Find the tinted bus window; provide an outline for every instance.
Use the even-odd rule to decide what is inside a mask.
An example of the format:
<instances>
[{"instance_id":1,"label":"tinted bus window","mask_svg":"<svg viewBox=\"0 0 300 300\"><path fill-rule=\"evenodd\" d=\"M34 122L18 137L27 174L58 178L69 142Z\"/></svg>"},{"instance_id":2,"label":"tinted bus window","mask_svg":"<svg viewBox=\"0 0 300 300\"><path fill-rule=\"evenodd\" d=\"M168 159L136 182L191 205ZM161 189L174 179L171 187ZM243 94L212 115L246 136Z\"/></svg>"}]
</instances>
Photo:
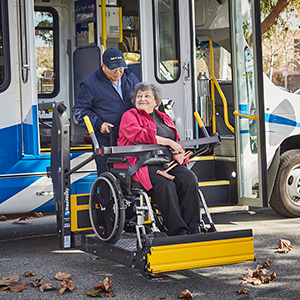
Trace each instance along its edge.
<instances>
[{"instance_id":1,"label":"tinted bus window","mask_svg":"<svg viewBox=\"0 0 300 300\"><path fill-rule=\"evenodd\" d=\"M59 75L58 70L58 22L57 13L54 9L48 8L35 8L35 42L37 62L37 89L39 98L51 98L56 96L58 92L58 79Z\"/></svg>"},{"instance_id":2,"label":"tinted bus window","mask_svg":"<svg viewBox=\"0 0 300 300\"><path fill-rule=\"evenodd\" d=\"M7 15L8 17L7 6L7 1L3 0L0 0L0 92L2 92L9 86L10 78L10 64L9 51L8 30L8 22Z\"/></svg>"},{"instance_id":3,"label":"tinted bus window","mask_svg":"<svg viewBox=\"0 0 300 300\"><path fill-rule=\"evenodd\" d=\"M156 70L156 76L158 80L162 82L167 81L174 81L178 79L180 74L179 57L179 48L178 13L178 5L177 1L173 0L154 0L155 5L154 9L155 13L154 27L155 37Z\"/></svg>"}]
</instances>

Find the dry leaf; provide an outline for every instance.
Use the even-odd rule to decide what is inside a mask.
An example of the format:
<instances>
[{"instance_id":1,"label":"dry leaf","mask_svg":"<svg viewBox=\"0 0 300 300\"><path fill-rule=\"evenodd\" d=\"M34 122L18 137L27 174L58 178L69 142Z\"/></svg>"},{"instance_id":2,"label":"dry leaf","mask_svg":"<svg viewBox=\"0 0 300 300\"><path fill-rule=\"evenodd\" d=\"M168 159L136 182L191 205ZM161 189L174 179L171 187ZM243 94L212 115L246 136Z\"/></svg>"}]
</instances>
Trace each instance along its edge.
<instances>
[{"instance_id":1,"label":"dry leaf","mask_svg":"<svg viewBox=\"0 0 300 300\"><path fill-rule=\"evenodd\" d=\"M4 286L0 288L0 291L2 291L6 290L10 288L9 286Z\"/></svg>"},{"instance_id":2,"label":"dry leaf","mask_svg":"<svg viewBox=\"0 0 300 300\"><path fill-rule=\"evenodd\" d=\"M0 221L7 221L7 220L6 216L2 215L0 217Z\"/></svg>"},{"instance_id":3,"label":"dry leaf","mask_svg":"<svg viewBox=\"0 0 300 300\"><path fill-rule=\"evenodd\" d=\"M276 273L273 272L270 276L271 280L275 279L276 277Z\"/></svg>"},{"instance_id":4,"label":"dry leaf","mask_svg":"<svg viewBox=\"0 0 300 300\"><path fill-rule=\"evenodd\" d=\"M115 296L117 295L111 292L108 293L107 294L106 292L105 297L109 297L110 298Z\"/></svg>"},{"instance_id":5,"label":"dry leaf","mask_svg":"<svg viewBox=\"0 0 300 300\"><path fill-rule=\"evenodd\" d=\"M66 272L62 273L59 271L55 276L55 278L58 280L62 280L60 281L66 280L70 278L71 274L70 274Z\"/></svg>"},{"instance_id":6,"label":"dry leaf","mask_svg":"<svg viewBox=\"0 0 300 300\"><path fill-rule=\"evenodd\" d=\"M103 284L104 283L99 283L94 286L94 290L101 290L99 289L104 290L105 290L105 288Z\"/></svg>"},{"instance_id":7,"label":"dry leaf","mask_svg":"<svg viewBox=\"0 0 300 300\"><path fill-rule=\"evenodd\" d=\"M28 285L29 284L17 284L19 285L14 285L9 287L11 292L20 292L24 290Z\"/></svg>"},{"instance_id":8,"label":"dry leaf","mask_svg":"<svg viewBox=\"0 0 300 300\"><path fill-rule=\"evenodd\" d=\"M100 295L99 290L94 290L92 291L87 291L86 294L91 297L100 297Z\"/></svg>"},{"instance_id":9,"label":"dry leaf","mask_svg":"<svg viewBox=\"0 0 300 300\"><path fill-rule=\"evenodd\" d=\"M61 284L62 287L59 292L60 296L66 289L70 289L68 290L72 291L74 287L74 284L72 280L68 280L70 281L63 281Z\"/></svg>"},{"instance_id":10,"label":"dry leaf","mask_svg":"<svg viewBox=\"0 0 300 300\"><path fill-rule=\"evenodd\" d=\"M272 281L272 280L276 278L276 274L274 273L273 273L269 276L264 276L268 270L264 269L259 269L261 270L252 272L251 270L247 269L247 274L244 276L242 276L243 282L242 280L241 284L245 284L249 283L255 285L259 285L263 283L268 283Z\"/></svg>"},{"instance_id":11,"label":"dry leaf","mask_svg":"<svg viewBox=\"0 0 300 300\"><path fill-rule=\"evenodd\" d=\"M13 225L15 223L19 223L17 222L28 219L28 217L24 216L22 217L20 217L12 221Z\"/></svg>"},{"instance_id":12,"label":"dry leaf","mask_svg":"<svg viewBox=\"0 0 300 300\"><path fill-rule=\"evenodd\" d=\"M249 289L245 288L244 288L240 290L236 290L236 293L239 294L247 294L251 291Z\"/></svg>"},{"instance_id":13,"label":"dry leaf","mask_svg":"<svg viewBox=\"0 0 300 300\"><path fill-rule=\"evenodd\" d=\"M13 275L12 276L4 277L3 277L1 281L0 279L0 286L3 285L10 285L14 282L17 282L19 279L19 273Z\"/></svg>"},{"instance_id":14,"label":"dry leaf","mask_svg":"<svg viewBox=\"0 0 300 300\"><path fill-rule=\"evenodd\" d=\"M54 284L50 284L46 282L44 282L39 288L39 289L43 294L44 290L57 289L57 288Z\"/></svg>"},{"instance_id":15,"label":"dry leaf","mask_svg":"<svg viewBox=\"0 0 300 300\"><path fill-rule=\"evenodd\" d=\"M111 285L112 283L109 279L109 277L106 277L103 281L104 289L105 287L104 291L112 292L113 290L112 286Z\"/></svg>"},{"instance_id":16,"label":"dry leaf","mask_svg":"<svg viewBox=\"0 0 300 300\"><path fill-rule=\"evenodd\" d=\"M263 264L259 265L257 265L256 269L262 269L269 266L272 261L268 258Z\"/></svg>"},{"instance_id":17,"label":"dry leaf","mask_svg":"<svg viewBox=\"0 0 300 300\"><path fill-rule=\"evenodd\" d=\"M192 293L188 290L184 290L186 291L181 291L178 297L179 298L191 299L193 298Z\"/></svg>"},{"instance_id":18,"label":"dry leaf","mask_svg":"<svg viewBox=\"0 0 300 300\"><path fill-rule=\"evenodd\" d=\"M292 245L290 241L289 240L281 239L280 240L278 244L278 247L277 252L282 253L287 253L292 249Z\"/></svg>"},{"instance_id":19,"label":"dry leaf","mask_svg":"<svg viewBox=\"0 0 300 300\"><path fill-rule=\"evenodd\" d=\"M164 277L167 275L163 272L159 272L161 273L154 273L154 277L159 278Z\"/></svg>"},{"instance_id":20,"label":"dry leaf","mask_svg":"<svg viewBox=\"0 0 300 300\"><path fill-rule=\"evenodd\" d=\"M43 213L39 212L38 213L36 212L34 213L36 218L40 218L43 217Z\"/></svg>"},{"instance_id":21,"label":"dry leaf","mask_svg":"<svg viewBox=\"0 0 300 300\"><path fill-rule=\"evenodd\" d=\"M47 282L42 278L38 279L35 279L35 282L30 281L28 282L34 286L34 287L38 287L41 286Z\"/></svg>"},{"instance_id":22,"label":"dry leaf","mask_svg":"<svg viewBox=\"0 0 300 300\"><path fill-rule=\"evenodd\" d=\"M29 277L37 275L36 274L29 271L27 271L24 273L25 277Z\"/></svg>"},{"instance_id":23,"label":"dry leaf","mask_svg":"<svg viewBox=\"0 0 300 300\"><path fill-rule=\"evenodd\" d=\"M97 260L102 258L98 256L93 256L95 257L90 257L91 260Z\"/></svg>"}]
</instances>

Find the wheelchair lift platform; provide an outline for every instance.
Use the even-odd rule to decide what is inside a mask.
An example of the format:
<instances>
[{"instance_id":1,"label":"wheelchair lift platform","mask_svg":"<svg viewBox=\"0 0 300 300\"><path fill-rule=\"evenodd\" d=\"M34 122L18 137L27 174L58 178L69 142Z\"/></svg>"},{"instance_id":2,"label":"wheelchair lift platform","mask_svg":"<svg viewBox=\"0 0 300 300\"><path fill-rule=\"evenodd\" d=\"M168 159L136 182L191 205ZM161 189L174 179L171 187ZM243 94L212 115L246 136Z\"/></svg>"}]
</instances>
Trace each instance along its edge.
<instances>
[{"instance_id":1,"label":"wheelchair lift platform","mask_svg":"<svg viewBox=\"0 0 300 300\"><path fill-rule=\"evenodd\" d=\"M129 194L135 202L140 203L134 207L137 215L136 233L126 232L123 226L127 199L123 198L123 193L114 175L107 172L93 178L94 182L91 191L91 181L87 185L85 194L76 193L76 182L71 184L71 175L77 173L81 168L94 159L95 155L102 155L108 153L119 156L138 155L145 152L164 148L163 146L153 145L143 145L118 147L114 146L110 147L95 148L94 153L78 165L70 169L70 126L65 106L59 102L55 102L53 108L51 164L47 174L52 178L57 216L57 223L59 242L61 249L74 248L130 267L139 269L142 274L149 278L156 273L220 265L238 263L255 260L252 229L244 230L217 232L215 228L204 199L200 192L200 199L210 225L202 227L201 233L187 235L169 236L158 226L159 218L155 217L148 197L141 198L144 192ZM114 207L115 213L112 217L112 234L108 237L102 234L103 224L98 220L109 207ZM109 205L103 207L101 203L94 200L102 182L110 187L109 195L113 195ZM207 137L192 141L185 141L188 148L192 143L199 145L212 145L217 144L219 140L217 136ZM152 228L146 232L145 228Z\"/></svg>"},{"instance_id":2,"label":"wheelchair lift platform","mask_svg":"<svg viewBox=\"0 0 300 300\"><path fill-rule=\"evenodd\" d=\"M75 241L74 247L97 256L117 262L132 268L137 268L147 277L157 273L204 267L238 263L254 260L254 250L252 234L252 230L242 230L240 231L234 231L210 233L196 234L183 236L150 238L144 244L142 249L137 248L137 239L136 234L123 233L119 239L115 244L110 244L105 242L101 242L95 234L72 233Z\"/></svg>"}]
</instances>

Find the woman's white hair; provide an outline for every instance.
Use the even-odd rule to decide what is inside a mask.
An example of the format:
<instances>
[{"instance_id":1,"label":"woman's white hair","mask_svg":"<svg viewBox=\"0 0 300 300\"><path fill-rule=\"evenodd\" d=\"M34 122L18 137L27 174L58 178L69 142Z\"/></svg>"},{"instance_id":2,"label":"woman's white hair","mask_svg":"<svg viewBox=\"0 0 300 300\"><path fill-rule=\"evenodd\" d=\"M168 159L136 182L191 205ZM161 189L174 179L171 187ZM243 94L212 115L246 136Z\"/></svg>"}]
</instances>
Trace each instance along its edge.
<instances>
[{"instance_id":1,"label":"woman's white hair","mask_svg":"<svg viewBox=\"0 0 300 300\"><path fill-rule=\"evenodd\" d=\"M131 100L134 106L135 104L135 100L138 92L141 91L151 90L156 101L157 101L157 105L158 107L161 103L162 99L162 93L159 87L152 83L142 82L136 85L132 93Z\"/></svg>"}]
</instances>

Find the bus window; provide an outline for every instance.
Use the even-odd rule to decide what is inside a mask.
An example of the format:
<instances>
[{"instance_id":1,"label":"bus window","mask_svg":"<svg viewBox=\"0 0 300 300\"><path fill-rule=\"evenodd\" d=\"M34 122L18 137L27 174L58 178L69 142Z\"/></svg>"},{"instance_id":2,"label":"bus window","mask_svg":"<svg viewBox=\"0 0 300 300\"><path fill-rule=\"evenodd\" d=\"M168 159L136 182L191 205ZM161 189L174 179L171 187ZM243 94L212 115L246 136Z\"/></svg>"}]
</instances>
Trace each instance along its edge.
<instances>
[{"instance_id":1,"label":"bus window","mask_svg":"<svg viewBox=\"0 0 300 300\"><path fill-rule=\"evenodd\" d=\"M179 43L178 36L179 38L178 25L178 1L172 0L155 0L154 3L155 19L154 23L155 43L156 65L156 76L158 81L162 82L166 82L175 81L179 78L180 74L179 57Z\"/></svg>"},{"instance_id":2,"label":"bus window","mask_svg":"<svg viewBox=\"0 0 300 300\"><path fill-rule=\"evenodd\" d=\"M224 48L217 43L213 41L213 52L214 76L219 80L224 82L232 80L231 59L231 54ZM196 73L199 74L199 72L205 72L206 74L210 74L210 57L209 44L208 40L200 42L200 37L199 37L197 45L196 54Z\"/></svg>"},{"instance_id":3,"label":"bus window","mask_svg":"<svg viewBox=\"0 0 300 300\"><path fill-rule=\"evenodd\" d=\"M0 92L2 92L9 86L10 80L10 64L9 53L8 32L8 24L7 15L8 17L7 8L7 1L5 0L0 0Z\"/></svg>"},{"instance_id":4,"label":"bus window","mask_svg":"<svg viewBox=\"0 0 300 300\"><path fill-rule=\"evenodd\" d=\"M58 93L59 85L58 86L59 80L58 79L59 75L58 64L58 17L57 12L51 8L47 8L35 7L35 45L37 53L37 90L39 98L51 98L55 97Z\"/></svg>"}]
</instances>

